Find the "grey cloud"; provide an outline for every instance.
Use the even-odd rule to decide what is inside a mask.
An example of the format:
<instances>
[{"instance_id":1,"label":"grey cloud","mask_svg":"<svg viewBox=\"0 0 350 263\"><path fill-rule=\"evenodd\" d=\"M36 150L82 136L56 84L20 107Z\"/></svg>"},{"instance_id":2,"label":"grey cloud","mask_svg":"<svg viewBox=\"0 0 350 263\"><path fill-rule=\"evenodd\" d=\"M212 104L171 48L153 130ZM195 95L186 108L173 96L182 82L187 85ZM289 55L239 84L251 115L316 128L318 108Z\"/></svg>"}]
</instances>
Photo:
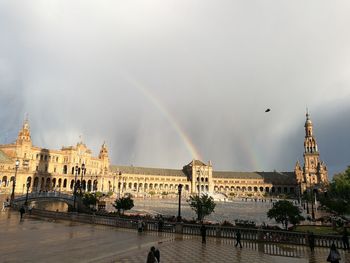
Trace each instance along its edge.
<instances>
[{"instance_id":1,"label":"grey cloud","mask_svg":"<svg viewBox=\"0 0 350 263\"><path fill-rule=\"evenodd\" d=\"M113 163L178 168L189 162L192 156L173 125L177 122L196 147L205 161L212 160L215 168L222 170L292 170L297 157L302 158L303 128L305 108L309 107L313 115L322 156L332 171L337 171L348 162L348 150L340 141L346 141L346 121L340 121L339 108L348 110L339 104L339 98L349 99L350 35L346 33L350 25L350 19L347 13L350 4L345 1L330 2L326 1L219 1L153 1L73 1L36 1L29 3L18 1L3 1L0 5L0 33L3 37L0 46L0 99L1 143L14 140L25 112L29 113L35 145L56 149L62 145L75 144L80 134L96 154L105 139L108 143ZM273 110L268 114L263 111L268 107ZM331 129L330 122L341 129ZM326 115L324 109L329 109L330 115Z\"/></svg>"}]
</instances>

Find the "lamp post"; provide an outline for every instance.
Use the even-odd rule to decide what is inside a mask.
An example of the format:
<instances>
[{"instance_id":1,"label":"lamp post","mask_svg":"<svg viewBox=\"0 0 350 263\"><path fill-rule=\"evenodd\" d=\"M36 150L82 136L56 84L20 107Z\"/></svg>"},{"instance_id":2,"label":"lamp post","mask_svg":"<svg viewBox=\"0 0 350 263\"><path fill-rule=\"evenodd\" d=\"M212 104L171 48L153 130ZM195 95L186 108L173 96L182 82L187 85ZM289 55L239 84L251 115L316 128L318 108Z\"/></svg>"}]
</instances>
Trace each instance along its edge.
<instances>
[{"instance_id":1,"label":"lamp post","mask_svg":"<svg viewBox=\"0 0 350 263\"><path fill-rule=\"evenodd\" d=\"M16 179L17 173L19 166L20 163L18 159L17 159L15 163L15 176L13 182L12 192L11 197L11 201L10 199L11 204L11 206L13 202L15 197L15 193Z\"/></svg>"},{"instance_id":2,"label":"lamp post","mask_svg":"<svg viewBox=\"0 0 350 263\"><path fill-rule=\"evenodd\" d=\"M30 186L30 182L31 181L27 180L27 184L26 185L27 189L26 192L26 196L25 203L24 203L27 207L28 203L28 195Z\"/></svg>"},{"instance_id":3,"label":"lamp post","mask_svg":"<svg viewBox=\"0 0 350 263\"><path fill-rule=\"evenodd\" d=\"M314 206L314 189L312 189L311 194L311 208L312 212L311 210L312 216L313 221L315 219Z\"/></svg>"},{"instance_id":4,"label":"lamp post","mask_svg":"<svg viewBox=\"0 0 350 263\"><path fill-rule=\"evenodd\" d=\"M81 174L80 189L81 194L83 191L82 192L83 182L83 178L86 172L85 164L83 163L81 166ZM85 184L84 187L85 188ZM85 189L83 190L85 191Z\"/></svg>"},{"instance_id":5,"label":"lamp post","mask_svg":"<svg viewBox=\"0 0 350 263\"><path fill-rule=\"evenodd\" d=\"M199 170L197 170L197 174L198 184L198 196L200 197L201 186L200 181L201 183L201 171Z\"/></svg>"},{"instance_id":6,"label":"lamp post","mask_svg":"<svg viewBox=\"0 0 350 263\"><path fill-rule=\"evenodd\" d=\"M73 204L74 208L74 211L76 211L76 203L77 187L77 178L79 170L79 168L77 164L75 167L75 172L74 187L74 200Z\"/></svg>"},{"instance_id":7,"label":"lamp post","mask_svg":"<svg viewBox=\"0 0 350 263\"><path fill-rule=\"evenodd\" d=\"M181 222L181 196L183 185L181 184L179 184L178 187L179 203L178 201L178 214L177 221L180 222Z\"/></svg>"},{"instance_id":8,"label":"lamp post","mask_svg":"<svg viewBox=\"0 0 350 263\"><path fill-rule=\"evenodd\" d=\"M309 188L306 189L307 193L306 191L307 194L306 199L306 206L307 214L309 214L309 206L308 202L309 194Z\"/></svg>"}]
</instances>

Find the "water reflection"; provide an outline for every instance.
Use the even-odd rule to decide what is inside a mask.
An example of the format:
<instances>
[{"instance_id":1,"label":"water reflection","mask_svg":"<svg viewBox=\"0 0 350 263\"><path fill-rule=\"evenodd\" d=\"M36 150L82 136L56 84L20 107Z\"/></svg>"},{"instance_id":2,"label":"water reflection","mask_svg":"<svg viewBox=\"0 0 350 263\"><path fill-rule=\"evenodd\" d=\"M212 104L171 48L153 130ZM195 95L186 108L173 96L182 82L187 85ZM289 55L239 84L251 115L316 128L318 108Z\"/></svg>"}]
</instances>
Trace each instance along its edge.
<instances>
[{"instance_id":1,"label":"water reflection","mask_svg":"<svg viewBox=\"0 0 350 263\"><path fill-rule=\"evenodd\" d=\"M51 211L68 212L68 204L65 203L61 201L48 201L50 202L42 201L34 201L30 203L35 207L33 208L42 209L43 209Z\"/></svg>"},{"instance_id":2,"label":"water reflection","mask_svg":"<svg viewBox=\"0 0 350 263\"><path fill-rule=\"evenodd\" d=\"M215 212L206 218L206 220L217 222L223 222L224 220L232 222L236 219L246 220L250 220L260 224L264 222L268 224L276 224L273 220L268 220L266 213L272 207L272 203L268 202L255 202L249 201L235 200L231 202L216 202ZM134 199L134 207L131 212L141 213L160 214L172 216L177 216L178 206L178 200L160 199ZM197 218L194 212L189 206L187 202L183 199L181 208L182 216L187 219ZM115 211L115 210L111 203L107 203L107 210L111 211Z\"/></svg>"}]
</instances>

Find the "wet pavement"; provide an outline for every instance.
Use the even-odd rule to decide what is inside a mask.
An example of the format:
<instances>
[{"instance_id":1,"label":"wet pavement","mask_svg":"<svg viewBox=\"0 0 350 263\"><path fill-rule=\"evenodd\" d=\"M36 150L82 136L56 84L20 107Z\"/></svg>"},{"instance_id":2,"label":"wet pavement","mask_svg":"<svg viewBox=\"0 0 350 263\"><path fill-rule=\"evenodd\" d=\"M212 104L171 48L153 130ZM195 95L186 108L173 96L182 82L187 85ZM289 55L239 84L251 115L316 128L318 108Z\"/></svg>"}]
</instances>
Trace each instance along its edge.
<instances>
[{"instance_id":1,"label":"wet pavement","mask_svg":"<svg viewBox=\"0 0 350 263\"><path fill-rule=\"evenodd\" d=\"M27 214L21 222L19 212L9 210L0 213L0 262L118 262L127 263L146 262L147 252L152 245L160 249L161 255L161 262L239 262L258 262L263 263L274 262L282 263L289 262L294 263L305 262L314 263L325 262L328 254L328 249L317 248L314 253L310 253L308 248L299 246L273 246L262 244L243 242L243 249L234 247L233 240L224 239L208 238L206 244L201 243L200 237L194 236L178 236L174 234L147 232L139 234L134 230L123 229L111 227L85 224L66 221L55 221L51 219L43 219L32 217ZM350 253L340 251L342 258L341 262L350 262Z\"/></svg>"}]
</instances>

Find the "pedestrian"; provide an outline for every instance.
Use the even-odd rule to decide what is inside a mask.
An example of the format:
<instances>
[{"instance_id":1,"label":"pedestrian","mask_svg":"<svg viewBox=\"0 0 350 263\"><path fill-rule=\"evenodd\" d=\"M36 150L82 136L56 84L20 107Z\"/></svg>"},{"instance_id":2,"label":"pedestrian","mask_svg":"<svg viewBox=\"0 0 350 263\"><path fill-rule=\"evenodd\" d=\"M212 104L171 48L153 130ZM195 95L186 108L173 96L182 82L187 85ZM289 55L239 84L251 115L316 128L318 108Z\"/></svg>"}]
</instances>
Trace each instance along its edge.
<instances>
[{"instance_id":1,"label":"pedestrian","mask_svg":"<svg viewBox=\"0 0 350 263\"><path fill-rule=\"evenodd\" d=\"M23 216L25 212L25 210L23 206L22 206L19 211L20 213L20 218L22 221Z\"/></svg>"},{"instance_id":2,"label":"pedestrian","mask_svg":"<svg viewBox=\"0 0 350 263\"><path fill-rule=\"evenodd\" d=\"M313 253L314 250L315 244L315 237L313 233L314 232L308 232L308 241L310 249Z\"/></svg>"},{"instance_id":3,"label":"pedestrian","mask_svg":"<svg viewBox=\"0 0 350 263\"><path fill-rule=\"evenodd\" d=\"M160 252L158 248L157 248L154 253L155 257L156 258L158 263L160 263Z\"/></svg>"},{"instance_id":4,"label":"pedestrian","mask_svg":"<svg viewBox=\"0 0 350 263\"><path fill-rule=\"evenodd\" d=\"M200 226L200 231L202 238L202 243L206 243L206 227L202 222L201 228Z\"/></svg>"},{"instance_id":5,"label":"pedestrian","mask_svg":"<svg viewBox=\"0 0 350 263\"><path fill-rule=\"evenodd\" d=\"M240 230L237 230L236 235L236 242L235 247L239 246L238 245L239 243L240 247L241 248L242 248L241 239L241 235Z\"/></svg>"},{"instance_id":6,"label":"pedestrian","mask_svg":"<svg viewBox=\"0 0 350 263\"><path fill-rule=\"evenodd\" d=\"M143 232L143 222L140 218L138 221L138 231L139 233Z\"/></svg>"},{"instance_id":7,"label":"pedestrian","mask_svg":"<svg viewBox=\"0 0 350 263\"><path fill-rule=\"evenodd\" d=\"M147 256L147 260L146 263L158 263L156 258L155 255L155 248L153 245L150 249L150 250Z\"/></svg>"},{"instance_id":8,"label":"pedestrian","mask_svg":"<svg viewBox=\"0 0 350 263\"><path fill-rule=\"evenodd\" d=\"M345 226L342 238L343 243L343 247L345 250L349 250L349 242L347 229Z\"/></svg>"},{"instance_id":9,"label":"pedestrian","mask_svg":"<svg viewBox=\"0 0 350 263\"><path fill-rule=\"evenodd\" d=\"M6 205L5 207L5 202L3 202L2 209L2 211L5 211L5 209Z\"/></svg>"},{"instance_id":10,"label":"pedestrian","mask_svg":"<svg viewBox=\"0 0 350 263\"><path fill-rule=\"evenodd\" d=\"M339 263L340 259L341 259L340 254L337 250L335 245L334 243L331 245L330 252L327 258L327 262L335 263Z\"/></svg>"},{"instance_id":11,"label":"pedestrian","mask_svg":"<svg viewBox=\"0 0 350 263\"><path fill-rule=\"evenodd\" d=\"M158 231L161 232L163 231L164 221L162 216L160 216L158 223Z\"/></svg>"}]
</instances>

